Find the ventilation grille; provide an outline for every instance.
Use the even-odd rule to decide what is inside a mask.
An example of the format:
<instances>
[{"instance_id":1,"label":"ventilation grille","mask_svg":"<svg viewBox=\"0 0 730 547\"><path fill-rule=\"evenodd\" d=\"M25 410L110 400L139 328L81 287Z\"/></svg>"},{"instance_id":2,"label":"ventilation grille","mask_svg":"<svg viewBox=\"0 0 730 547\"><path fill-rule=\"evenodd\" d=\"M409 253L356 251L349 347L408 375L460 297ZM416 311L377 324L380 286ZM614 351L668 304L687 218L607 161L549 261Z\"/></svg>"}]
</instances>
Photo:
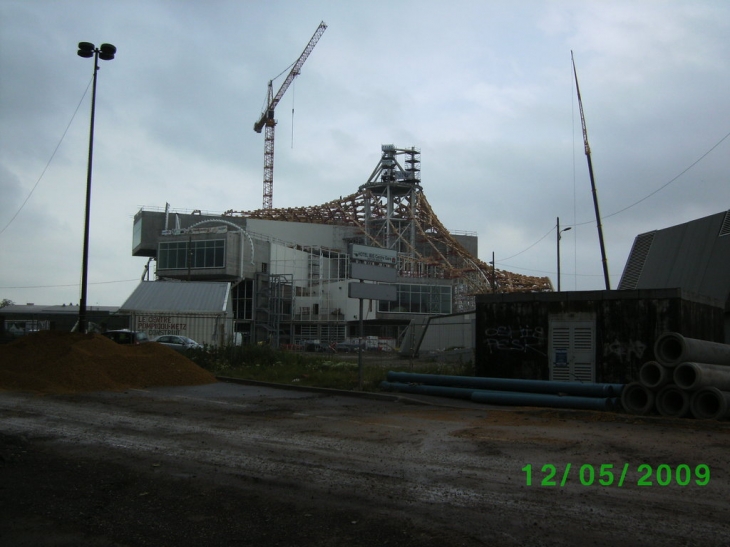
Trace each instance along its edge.
<instances>
[{"instance_id":1,"label":"ventilation grille","mask_svg":"<svg viewBox=\"0 0 730 547\"><path fill-rule=\"evenodd\" d=\"M631 252L621 279L619 283L618 290L631 290L636 289L639 279L643 270L644 265L655 235L657 231L654 231L636 236Z\"/></svg>"},{"instance_id":2,"label":"ventilation grille","mask_svg":"<svg viewBox=\"0 0 730 547\"><path fill-rule=\"evenodd\" d=\"M730 235L730 210L728 210L725 215L720 231L719 236L725 236Z\"/></svg>"}]
</instances>

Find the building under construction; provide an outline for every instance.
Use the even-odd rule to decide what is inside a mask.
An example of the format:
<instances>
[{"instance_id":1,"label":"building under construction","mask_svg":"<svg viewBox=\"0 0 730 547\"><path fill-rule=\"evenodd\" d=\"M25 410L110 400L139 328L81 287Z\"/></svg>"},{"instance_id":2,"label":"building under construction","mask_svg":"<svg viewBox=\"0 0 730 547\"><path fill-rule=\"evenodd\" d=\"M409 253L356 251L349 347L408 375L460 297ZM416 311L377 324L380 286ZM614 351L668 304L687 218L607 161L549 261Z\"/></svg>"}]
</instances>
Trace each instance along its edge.
<instances>
[{"instance_id":1,"label":"building under construction","mask_svg":"<svg viewBox=\"0 0 730 547\"><path fill-rule=\"evenodd\" d=\"M231 210L219 214L144 207L134 216L133 255L149 257L147 278L154 259L156 280L173 282L230 281L235 330L246 343L265 341L276 346L314 340L331 344L358 336L359 301L348 297L352 244L363 245L397 251L397 299L393 301L365 301L363 309L364 334L395 346L413 317L473 311L475 294L493 292L540 292L553 291L548 277L531 277L503 271L477 259L477 235L450 233L440 222L427 200L421 185L419 149L383 145L381 158L365 184L361 185L356 193L316 206L283 209L267 208L249 212Z\"/></svg>"}]
</instances>

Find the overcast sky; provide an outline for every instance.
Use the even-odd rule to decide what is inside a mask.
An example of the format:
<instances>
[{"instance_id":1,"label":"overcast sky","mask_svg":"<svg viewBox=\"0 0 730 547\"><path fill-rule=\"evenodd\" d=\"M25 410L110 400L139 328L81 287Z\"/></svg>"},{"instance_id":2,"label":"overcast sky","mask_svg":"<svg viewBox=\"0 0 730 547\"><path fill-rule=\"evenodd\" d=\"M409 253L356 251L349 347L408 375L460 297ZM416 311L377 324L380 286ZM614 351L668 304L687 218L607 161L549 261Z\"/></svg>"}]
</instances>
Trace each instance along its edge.
<instances>
[{"instance_id":1,"label":"overcast sky","mask_svg":"<svg viewBox=\"0 0 730 547\"><path fill-rule=\"evenodd\" d=\"M479 234L479 258L489 262L494 251L498 268L556 280L556 219L572 230L563 234L561 245L563 290L604 289L598 237L571 62L571 49L575 56L602 217L612 288L616 287L635 236L730 209L730 8L728 1L566 1L408 0L328 1L0 0L0 296L19 303L56 304L79 302L93 61L76 56L77 42L112 43L119 49L115 60L101 63L97 88L88 305L121 305L138 283L147 259L131 256L133 215L143 206L211 211L260 209L263 201L263 135L252 130L265 102L267 84L297 59L322 19L329 26L277 109L273 207L314 206L356 192L376 167L382 144L421 148L422 189L445 227Z\"/></svg>"}]
</instances>

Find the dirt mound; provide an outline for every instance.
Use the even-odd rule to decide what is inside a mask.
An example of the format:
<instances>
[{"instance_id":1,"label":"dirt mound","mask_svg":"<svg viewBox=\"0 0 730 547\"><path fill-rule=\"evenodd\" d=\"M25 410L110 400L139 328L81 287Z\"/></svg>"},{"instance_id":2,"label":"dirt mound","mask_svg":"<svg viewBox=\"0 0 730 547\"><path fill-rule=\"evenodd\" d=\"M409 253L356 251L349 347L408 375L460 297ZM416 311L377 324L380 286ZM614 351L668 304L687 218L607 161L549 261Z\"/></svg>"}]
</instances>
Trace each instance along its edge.
<instances>
[{"instance_id":1,"label":"dirt mound","mask_svg":"<svg viewBox=\"0 0 730 547\"><path fill-rule=\"evenodd\" d=\"M198 385L216 382L215 377L182 355L163 345L151 343L134 346L120 345L98 334L87 334L52 331L42 331L21 338L9 344L0 345L0 390L27 391L46 393L66 393L96 391L120 391L125 389L164 386Z\"/></svg>"}]
</instances>

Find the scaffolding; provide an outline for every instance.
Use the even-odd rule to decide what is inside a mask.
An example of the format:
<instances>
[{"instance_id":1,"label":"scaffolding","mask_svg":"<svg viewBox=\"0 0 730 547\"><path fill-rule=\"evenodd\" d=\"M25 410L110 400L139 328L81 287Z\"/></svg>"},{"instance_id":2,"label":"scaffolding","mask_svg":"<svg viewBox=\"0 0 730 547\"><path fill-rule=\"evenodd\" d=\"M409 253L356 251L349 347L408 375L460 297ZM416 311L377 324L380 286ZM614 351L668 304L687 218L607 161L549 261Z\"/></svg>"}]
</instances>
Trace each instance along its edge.
<instances>
[{"instance_id":1,"label":"scaffolding","mask_svg":"<svg viewBox=\"0 0 730 547\"><path fill-rule=\"evenodd\" d=\"M382 145L380 160L365 184L361 185L356 193L316 206L276 209L262 209L248 212L229 210L225 215L258 219L358 227L361 236L355 242L398 251L398 275L403 278L420 278L448 280L454 287L454 312L463 312L474 308L474 296L481 293L494 292L551 292L553 288L549 278L522 275L495 268L476 258L443 226L426 198L421 185L420 150L416 148L399 148L394 145Z\"/></svg>"},{"instance_id":2,"label":"scaffolding","mask_svg":"<svg viewBox=\"0 0 730 547\"><path fill-rule=\"evenodd\" d=\"M272 274L268 272L260 272L255 275L256 299L254 330L257 341L266 341L271 347L279 348L282 341L282 337L287 335L288 331L282 328L287 320L291 318L292 300L292 276L284 274ZM285 344L289 340L284 340Z\"/></svg>"},{"instance_id":3,"label":"scaffolding","mask_svg":"<svg viewBox=\"0 0 730 547\"><path fill-rule=\"evenodd\" d=\"M347 324L343 307L349 268L349 256L346 252L329 249L319 246L305 246L281 242L271 244L270 269L272 273L289 272L292 298L290 315L286 318L289 322L289 344L300 345L311 340L317 340L327 344L333 344L345 340Z\"/></svg>"}]
</instances>

